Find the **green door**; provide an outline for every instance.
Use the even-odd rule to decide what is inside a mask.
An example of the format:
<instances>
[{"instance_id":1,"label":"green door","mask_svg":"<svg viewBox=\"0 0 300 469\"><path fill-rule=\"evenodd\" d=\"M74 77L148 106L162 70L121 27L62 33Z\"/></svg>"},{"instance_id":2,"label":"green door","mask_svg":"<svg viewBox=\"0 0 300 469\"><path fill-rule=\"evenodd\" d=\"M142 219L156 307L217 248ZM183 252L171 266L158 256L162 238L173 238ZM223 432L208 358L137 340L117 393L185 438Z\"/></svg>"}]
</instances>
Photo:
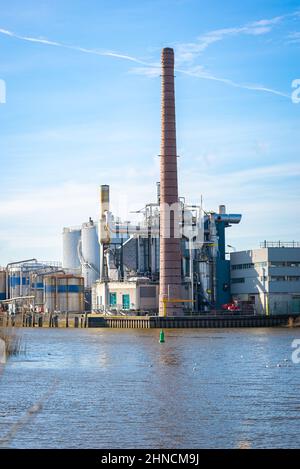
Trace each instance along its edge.
<instances>
[{"instance_id":1,"label":"green door","mask_svg":"<svg viewBox=\"0 0 300 469\"><path fill-rule=\"evenodd\" d=\"M114 291L114 293L110 293L110 306L116 306L117 302L117 295Z\"/></svg>"},{"instance_id":2,"label":"green door","mask_svg":"<svg viewBox=\"0 0 300 469\"><path fill-rule=\"evenodd\" d=\"M292 300L292 313L299 313L300 311L300 297L294 297Z\"/></svg>"},{"instance_id":3,"label":"green door","mask_svg":"<svg viewBox=\"0 0 300 469\"><path fill-rule=\"evenodd\" d=\"M130 295L128 294L123 294L122 299L123 309L130 309Z\"/></svg>"}]
</instances>

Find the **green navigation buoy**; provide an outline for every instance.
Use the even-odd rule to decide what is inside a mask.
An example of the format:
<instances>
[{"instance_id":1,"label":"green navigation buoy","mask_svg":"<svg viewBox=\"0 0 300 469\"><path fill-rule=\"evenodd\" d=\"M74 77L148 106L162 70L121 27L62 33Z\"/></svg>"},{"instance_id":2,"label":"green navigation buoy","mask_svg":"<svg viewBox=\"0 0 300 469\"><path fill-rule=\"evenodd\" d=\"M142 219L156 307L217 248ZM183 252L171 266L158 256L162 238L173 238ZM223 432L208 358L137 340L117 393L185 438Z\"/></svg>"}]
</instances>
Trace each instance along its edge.
<instances>
[{"instance_id":1,"label":"green navigation buoy","mask_svg":"<svg viewBox=\"0 0 300 469\"><path fill-rule=\"evenodd\" d=\"M162 330L161 329L160 334L159 343L164 343L165 341L164 331Z\"/></svg>"}]
</instances>

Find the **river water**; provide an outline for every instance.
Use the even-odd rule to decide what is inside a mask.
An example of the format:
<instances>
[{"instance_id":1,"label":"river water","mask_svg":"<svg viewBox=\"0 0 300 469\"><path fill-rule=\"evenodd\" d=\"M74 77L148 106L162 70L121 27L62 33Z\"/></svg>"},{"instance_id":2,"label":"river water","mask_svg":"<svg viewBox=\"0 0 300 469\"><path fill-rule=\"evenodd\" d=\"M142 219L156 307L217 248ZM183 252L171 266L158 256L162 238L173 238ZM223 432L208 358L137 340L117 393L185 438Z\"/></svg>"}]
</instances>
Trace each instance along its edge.
<instances>
[{"instance_id":1,"label":"river water","mask_svg":"<svg viewBox=\"0 0 300 469\"><path fill-rule=\"evenodd\" d=\"M17 421L19 426L7 446L14 448L260 448L300 447L300 365L292 362L292 341L300 337L300 329L202 329L166 330L166 343L159 344L159 330L73 329L24 329L19 331L26 346L26 354L12 358L0 373L0 440ZM39 412L26 420L26 413L30 407L42 400L43 405Z\"/></svg>"}]
</instances>

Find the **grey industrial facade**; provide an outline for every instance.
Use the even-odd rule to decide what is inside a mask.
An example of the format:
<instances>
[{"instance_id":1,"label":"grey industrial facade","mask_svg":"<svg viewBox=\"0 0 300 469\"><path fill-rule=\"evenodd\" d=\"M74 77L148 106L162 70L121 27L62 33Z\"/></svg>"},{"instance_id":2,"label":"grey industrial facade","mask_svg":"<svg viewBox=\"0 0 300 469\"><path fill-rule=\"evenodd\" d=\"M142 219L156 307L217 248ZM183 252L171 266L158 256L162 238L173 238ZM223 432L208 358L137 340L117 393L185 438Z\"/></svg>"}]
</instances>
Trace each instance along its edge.
<instances>
[{"instance_id":1,"label":"grey industrial facade","mask_svg":"<svg viewBox=\"0 0 300 469\"><path fill-rule=\"evenodd\" d=\"M259 314L283 314L296 313L300 312L300 247L286 247L283 242L283 245L279 247L265 247L257 249L231 253L230 259L231 265L231 291L233 298L243 304L244 303L252 304L255 311Z\"/></svg>"}]
</instances>

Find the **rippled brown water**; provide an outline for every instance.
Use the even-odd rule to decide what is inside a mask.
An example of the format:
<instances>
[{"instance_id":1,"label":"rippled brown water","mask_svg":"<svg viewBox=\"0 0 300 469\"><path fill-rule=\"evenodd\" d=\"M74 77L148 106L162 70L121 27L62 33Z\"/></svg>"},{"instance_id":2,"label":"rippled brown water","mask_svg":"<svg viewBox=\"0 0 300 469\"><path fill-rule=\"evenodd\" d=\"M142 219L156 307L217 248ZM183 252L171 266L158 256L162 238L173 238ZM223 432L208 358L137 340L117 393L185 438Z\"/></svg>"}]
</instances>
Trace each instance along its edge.
<instances>
[{"instance_id":1,"label":"rippled brown water","mask_svg":"<svg viewBox=\"0 0 300 469\"><path fill-rule=\"evenodd\" d=\"M0 438L36 402L55 384L54 391L47 399L38 415L18 431L9 447L30 448L171 448L300 447L300 366L291 362L292 340L300 337L300 329L180 330L166 331L166 344L158 344L159 330L110 330L22 329L27 347L27 355L16 357L9 361L0 377Z\"/></svg>"}]
</instances>

